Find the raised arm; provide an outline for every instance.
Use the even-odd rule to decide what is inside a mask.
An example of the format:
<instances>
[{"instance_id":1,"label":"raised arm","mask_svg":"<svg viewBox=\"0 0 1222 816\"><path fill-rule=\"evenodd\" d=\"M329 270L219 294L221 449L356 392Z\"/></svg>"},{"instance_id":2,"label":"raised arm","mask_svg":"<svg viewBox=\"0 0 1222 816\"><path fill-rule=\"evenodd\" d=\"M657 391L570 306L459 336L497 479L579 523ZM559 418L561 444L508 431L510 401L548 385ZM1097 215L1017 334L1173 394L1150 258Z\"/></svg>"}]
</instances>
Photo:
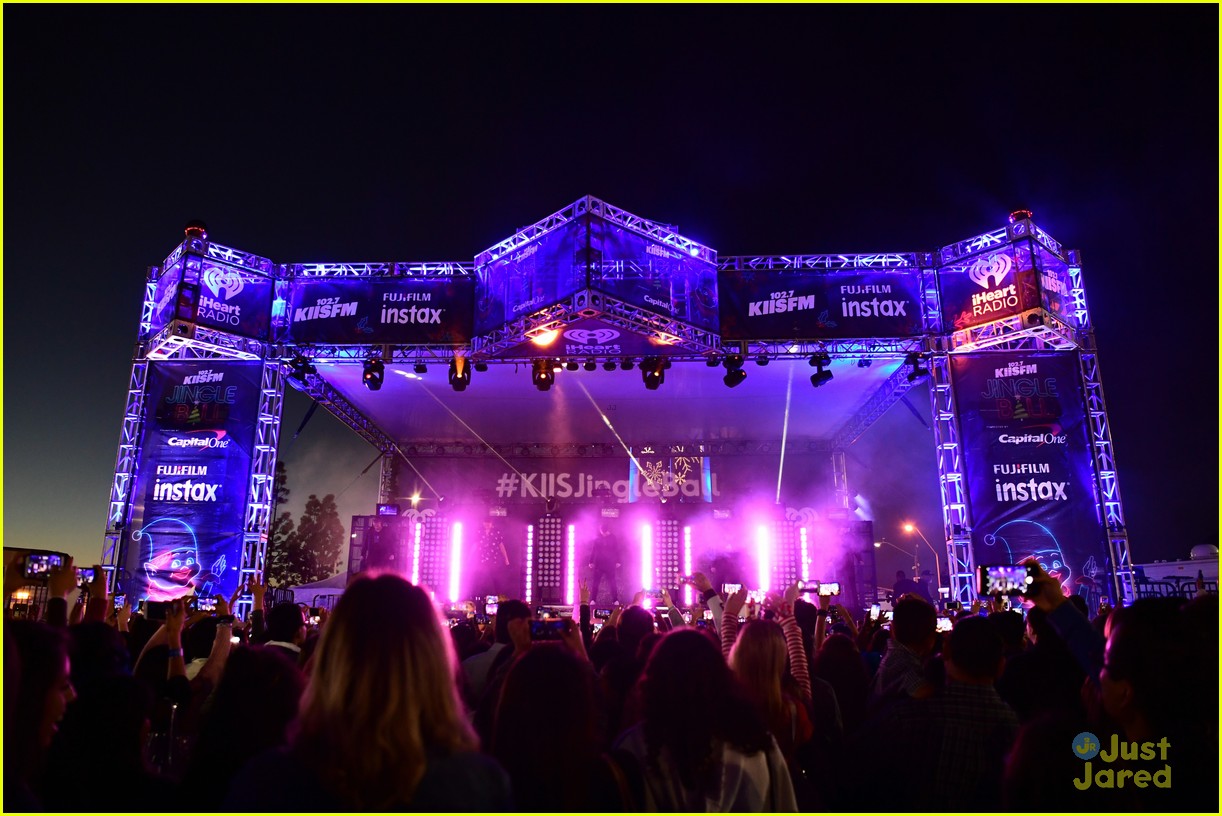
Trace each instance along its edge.
<instances>
[{"instance_id":1,"label":"raised arm","mask_svg":"<svg viewBox=\"0 0 1222 816\"><path fill-rule=\"evenodd\" d=\"M793 613L794 604L798 597L798 585L794 583L786 589L783 600L777 610L777 619L780 623L785 637L790 666L790 672L800 688L804 703L811 704L812 692L808 663L801 630Z\"/></svg>"},{"instance_id":2,"label":"raised arm","mask_svg":"<svg viewBox=\"0 0 1222 816\"><path fill-rule=\"evenodd\" d=\"M727 597L722 615L722 621L720 629L720 633L723 655L728 659L737 635L738 618L747 597L747 591L744 587Z\"/></svg>"}]
</instances>

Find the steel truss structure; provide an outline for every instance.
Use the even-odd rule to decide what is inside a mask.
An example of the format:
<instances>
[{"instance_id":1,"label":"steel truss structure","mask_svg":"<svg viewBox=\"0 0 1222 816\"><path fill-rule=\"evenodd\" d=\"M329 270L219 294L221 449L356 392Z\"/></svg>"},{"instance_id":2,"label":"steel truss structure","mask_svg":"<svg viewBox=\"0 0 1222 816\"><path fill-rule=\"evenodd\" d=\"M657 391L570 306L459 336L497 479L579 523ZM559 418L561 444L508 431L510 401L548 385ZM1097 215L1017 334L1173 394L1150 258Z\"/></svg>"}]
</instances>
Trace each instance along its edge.
<instances>
[{"instance_id":1,"label":"steel truss structure","mask_svg":"<svg viewBox=\"0 0 1222 816\"><path fill-rule=\"evenodd\" d=\"M393 500L396 463L426 456L575 457L615 455L620 448L602 444L541 444L482 447L465 442L434 441L402 447L318 374L292 375L291 359L356 365L373 356L389 363L448 364L456 354L484 364L526 364L538 355L514 349L537 335L590 318L665 343L672 362L702 364L727 353L800 360L816 354L861 361L905 359L916 353L929 364L930 394L952 597L968 602L974 595L971 522L958 420L951 379L951 355L986 349L1073 351L1078 355L1086 401L1100 523L1107 529L1117 596L1134 596L1126 530L1096 349L1076 251L1068 250L1027 218L930 252L719 257L714 249L679 234L676 227L640 217L588 195L477 254L472 261L316 263L276 264L266 258L208 241L206 235L189 234L158 267L149 267L136 347L133 357L104 534L103 565L120 565L135 476L143 441L148 365L155 360L240 360L261 362L260 401L246 502L241 572L262 571L274 498L273 484L285 383L310 396L382 453L379 501ZM718 334L600 292L597 283L462 344L378 345L280 344L255 340L175 319L153 332L156 284L167 273L198 281L205 260L239 274L260 276L273 282L272 332L287 327L287 296L292 280L311 278L477 278L487 266L555 230L596 217L714 266L717 271L832 273L858 270L915 276L920 284L922 334L911 338L859 338L819 341L784 339L723 343ZM1039 308L966 330L949 332L943 324L938 275L941 268L1018 241L1032 240L1070 265L1070 312L1058 316ZM837 507L847 509L850 495L843 451L915 384L902 366L827 440L777 442L769 440L685 443L705 456L769 452L824 453L831 457ZM667 449L674 440L660 440L643 448ZM597 361L634 359L616 356Z\"/></svg>"}]
</instances>

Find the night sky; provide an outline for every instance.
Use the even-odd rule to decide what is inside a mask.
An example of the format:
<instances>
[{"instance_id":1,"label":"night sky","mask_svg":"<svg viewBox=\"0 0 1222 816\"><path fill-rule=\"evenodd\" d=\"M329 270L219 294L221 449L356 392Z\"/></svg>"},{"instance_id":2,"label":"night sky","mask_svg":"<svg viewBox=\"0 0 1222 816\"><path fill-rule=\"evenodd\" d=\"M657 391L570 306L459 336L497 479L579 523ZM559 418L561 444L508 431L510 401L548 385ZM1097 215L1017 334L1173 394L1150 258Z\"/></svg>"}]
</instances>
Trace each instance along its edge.
<instances>
[{"instance_id":1,"label":"night sky","mask_svg":"<svg viewBox=\"0 0 1222 816\"><path fill-rule=\"evenodd\" d=\"M1079 249L1100 355L1120 483L1135 561L1185 557L1195 543L1217 543L1218 313L1218 6L435 6L4 6L4 543L63 550L90 564L99 554L146 269L173 249L188 218L204 218L214 241L283 261L463 260L586 194L668 224L726 255L929 250L999 227L1019 205L1065 246ZM294 392L287 400L281 446L296 501L311 493L340 493L342 517L372 510L378 469L360 474L377 452L323 413L290 443L308 403ZM941 519L927 480L906 509L935 541ZM916 415L897 404L881 424L902 457L905 434L924 431ZM907 566L903 556L883 550L878 574Z\"/></svg>"}]
</instances>

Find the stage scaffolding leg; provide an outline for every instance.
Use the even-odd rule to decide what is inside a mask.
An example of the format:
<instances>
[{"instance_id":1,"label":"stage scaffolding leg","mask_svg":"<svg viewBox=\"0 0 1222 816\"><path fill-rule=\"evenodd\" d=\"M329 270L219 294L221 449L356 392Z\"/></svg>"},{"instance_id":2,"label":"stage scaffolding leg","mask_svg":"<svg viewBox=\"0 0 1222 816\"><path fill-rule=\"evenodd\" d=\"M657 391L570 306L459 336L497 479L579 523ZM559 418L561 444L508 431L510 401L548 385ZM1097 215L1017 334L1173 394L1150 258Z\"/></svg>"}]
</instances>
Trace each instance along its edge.
<instances>
[{"instance_id":1,"label":"stage scaffolding leg","mask_svg":"<svg viewBox=\"0 0 1222 816\"><path fill-rule=\"evenodd\" d=\"M265 359L262 365L260 402L246 506L241 572L243 576L264 570L269 526L274 505L274 478L284 393L284 380L279 360ZM249 613L253 597L248 593L240 596L237 607L243 618Z\"/></svg>"},{"instance_id":2,"label":"stage scaffolding leg","mask_svg":"<svg viewBox=\"0 0 1222 816\"><path fill-rule=\"evenodd\" d=\"M1088 333L1086 340L1087 346L1079 355L1082 374L1094 475L1096 483L1096 497L1100 520L1107 533L1109 553L1112 560L1112 578L1114 597L1135 600L1136 596L1126 529L1116 470L1097 353L1094 350L1094 333Z\"/></svg>"},{"instance_id":3,"label":"stage scaffolding leg","mask_svg":"<svg viewBox=\"0 0 1222 816\"><path fill-rule=\"evenodd\" d=\"M975 565L972 557L970 532L971 528L958 423L950 372L950 358L946 352L935 352L930 359L931 384L930 393L942 504L948 569L952 599L968 604L973 600L975 592Z\"/></svg>"}]
</instances>

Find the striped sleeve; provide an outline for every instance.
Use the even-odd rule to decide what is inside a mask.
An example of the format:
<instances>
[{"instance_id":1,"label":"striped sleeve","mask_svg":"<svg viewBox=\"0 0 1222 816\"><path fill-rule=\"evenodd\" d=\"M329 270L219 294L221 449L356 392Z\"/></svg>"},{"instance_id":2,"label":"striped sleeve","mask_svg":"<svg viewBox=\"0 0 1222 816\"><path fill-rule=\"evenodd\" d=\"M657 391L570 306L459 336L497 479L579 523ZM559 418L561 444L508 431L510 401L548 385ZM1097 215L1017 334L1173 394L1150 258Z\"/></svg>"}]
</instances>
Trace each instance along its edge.
<instances>
[{"instance_id":1,"label":"striped sleeve","mask_svg":"<svg viewBox=\"0 0 1222 816\"><path fill-rule=\"evenodd\" d=\"M782 619L782 626L785 636L789 658L791 675L798 684L804 696L804 701L809 703L813 697L806 652L804 647L801 629L793 615Z\"/></svg>"},{"instance_id":2,"label":"striped sleeve","mask_svg":"<svg viewBox=\"0 0 1222 816\"><path fill-rule=\"evenodd\" d=\"M737 636L738 618L736 614L731 614L727 608L723 611L720 632L723 655L728 661L732 649Z\"/></svg>"}]
</instances>

